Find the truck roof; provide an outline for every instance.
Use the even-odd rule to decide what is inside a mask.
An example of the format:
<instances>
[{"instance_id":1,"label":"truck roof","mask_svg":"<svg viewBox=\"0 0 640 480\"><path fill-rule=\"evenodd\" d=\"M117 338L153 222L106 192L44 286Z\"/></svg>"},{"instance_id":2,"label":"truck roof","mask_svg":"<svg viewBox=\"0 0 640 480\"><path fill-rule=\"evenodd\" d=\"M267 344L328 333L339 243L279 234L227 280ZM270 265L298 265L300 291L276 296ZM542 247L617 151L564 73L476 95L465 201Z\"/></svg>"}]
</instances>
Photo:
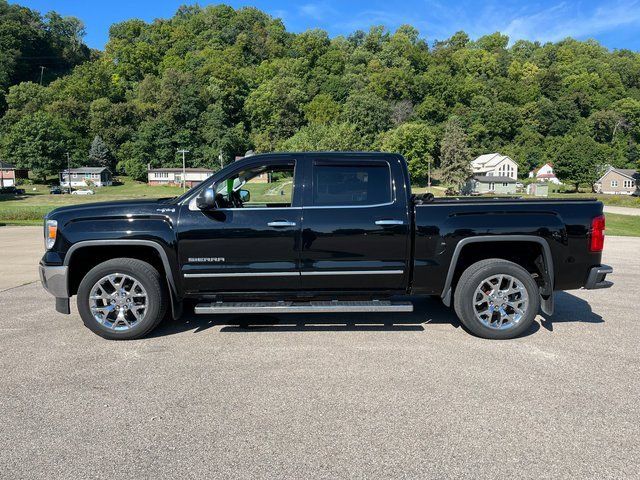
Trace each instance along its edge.
<instances>
[{"instance_id":1,"label":"truck roof","mask_svg":"<svg viewBox=\"0 0 640 480\"><path fill-rule=\"evenodd\" d=\"M248 158L271 157L277 156L288 157L294 156L298 157L319 156L329 156L338 158L345 157L387 157L391 155L400 156L400 154L388 152L362 151L313 151L309 152L278 152L254 154L248 157L243 157L239 160Z\"/></svg>"}]
</instances>

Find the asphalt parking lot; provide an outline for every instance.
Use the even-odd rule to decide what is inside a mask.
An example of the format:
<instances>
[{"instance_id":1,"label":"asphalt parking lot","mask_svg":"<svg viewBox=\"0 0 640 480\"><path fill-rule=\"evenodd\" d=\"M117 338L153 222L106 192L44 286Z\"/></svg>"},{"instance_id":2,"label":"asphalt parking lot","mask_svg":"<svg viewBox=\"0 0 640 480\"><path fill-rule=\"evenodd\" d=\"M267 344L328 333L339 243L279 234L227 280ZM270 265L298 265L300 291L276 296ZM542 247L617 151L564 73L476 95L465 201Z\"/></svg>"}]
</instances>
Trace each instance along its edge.
<instances>
[{"instance_id":1,"label":"asphalt parking lot","mask_svg":"<svg viewBox=\"0 0 640 480\"><path fill-rule=\"evenodd\" d=\"M42 249L41 228L0 229L1 262L0 317L0 478L431 478L637 478L640 467L640 238L607 237L604 262L613 265L615 286L608 290L559 293L555 315L539 319L525 337L508 341L488 341L472 337L460 327L453 314L435 300L421 299L414 314L393 316L396 326L386 327L380 315L269 318L264 321L316 321L302 328L290 323L240 329L229 324L238 319L185 318L177 322L165 322L152 337L139 341L113 342L100 339L84 327L74 307L70 317L55 313L52 298L35 282L37 261ZM16 275L26 265L33 270ZM318 324L331 319L335 324Z\"/></svg>"}]
</instances>

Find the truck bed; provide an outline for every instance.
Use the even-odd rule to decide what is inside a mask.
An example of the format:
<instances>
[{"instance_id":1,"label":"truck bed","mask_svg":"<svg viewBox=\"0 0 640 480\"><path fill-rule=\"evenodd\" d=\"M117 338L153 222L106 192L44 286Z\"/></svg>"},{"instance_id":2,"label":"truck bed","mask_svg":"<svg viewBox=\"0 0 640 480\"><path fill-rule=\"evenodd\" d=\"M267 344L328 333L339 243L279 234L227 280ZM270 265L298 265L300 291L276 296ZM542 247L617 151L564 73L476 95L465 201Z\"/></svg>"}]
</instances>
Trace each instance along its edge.
<instances>
[{"instance_id":1,"label":"truck bed","mask_svg":"<svg viewBox=\"0 0 640 480\"><path fill-rule=\"evenodd\" d=\"M602 253L589 251L589 235L592 219L603 214L603 204L595 199L525 199L518 197L477 198L473 197L447 197L434 199L429 202L416 201L414 208L415 230L413 291L417 293L442 294L450 264L455 263L454 253L458 243L480 237L488 237L501 240L497 248L495 243L483 248L481 242L471 248L476 250L484 248L483 255L491 248L496 249L496 256L508 249L513 250L513 255L524 257L532 250L538 251L547 244L553 263L554 290L563 290L579 288L584 285L590 268L600 264ZM519 237L520 241L509 244L509 238ZM523 238L532 238L532 242L522 242Z\"/></svg>"}]
</instances>

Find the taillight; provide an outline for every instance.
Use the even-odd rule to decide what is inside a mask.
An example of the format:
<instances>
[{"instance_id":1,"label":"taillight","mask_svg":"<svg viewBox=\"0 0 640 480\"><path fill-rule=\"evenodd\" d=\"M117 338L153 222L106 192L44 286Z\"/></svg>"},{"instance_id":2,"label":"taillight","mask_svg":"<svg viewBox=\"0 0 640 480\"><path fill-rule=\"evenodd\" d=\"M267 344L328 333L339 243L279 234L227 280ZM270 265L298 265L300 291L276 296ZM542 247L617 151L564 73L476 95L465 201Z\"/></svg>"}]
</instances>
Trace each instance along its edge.
<instances>
[{"instance_id":1,"label":"taillight","mask_svg":"<svg viewBox=\"0 0 640 480\"><path fill-rule=\"evenodd\" d=\"M604 246L605 226L605 216L601 215L592 219L591 226L590 247L590 251L595 252L601 252Z\"/></svg>"}]
</instances>

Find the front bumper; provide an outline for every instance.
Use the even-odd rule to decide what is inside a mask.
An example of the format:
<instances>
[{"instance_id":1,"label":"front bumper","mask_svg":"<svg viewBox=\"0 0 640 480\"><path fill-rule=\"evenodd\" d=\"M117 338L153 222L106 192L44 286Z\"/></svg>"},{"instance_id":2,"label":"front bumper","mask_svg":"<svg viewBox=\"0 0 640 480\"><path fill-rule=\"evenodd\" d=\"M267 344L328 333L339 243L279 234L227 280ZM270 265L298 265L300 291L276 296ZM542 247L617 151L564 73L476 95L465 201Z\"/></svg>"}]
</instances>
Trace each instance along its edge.
<instances>
[{"instance_id":1,"label":"front bumper","mask_svg":"<svg viewBox=\"0 0 640 480\"><path fill-rule=\"evenodd\" d=\"M588 276L587 281L584 287L586 289L595 289L610 288L614 283L605 279L607 275L613 272L612 266L605 265L601 265L597 267L592 267L590 271Z\"/></svg>"},{"instance_id":2,"label":"front bumper","mask_svg":"<svg viewBox=\"0 0 640 480\"><path fill-rule=\"evenodd\" d=\"M68 286L68 266L48 266L40 262L39 267L39 274L41 282L44 288L56 298L56 310L61 313L70 314Z\"/></svg>"}]
</instances>

